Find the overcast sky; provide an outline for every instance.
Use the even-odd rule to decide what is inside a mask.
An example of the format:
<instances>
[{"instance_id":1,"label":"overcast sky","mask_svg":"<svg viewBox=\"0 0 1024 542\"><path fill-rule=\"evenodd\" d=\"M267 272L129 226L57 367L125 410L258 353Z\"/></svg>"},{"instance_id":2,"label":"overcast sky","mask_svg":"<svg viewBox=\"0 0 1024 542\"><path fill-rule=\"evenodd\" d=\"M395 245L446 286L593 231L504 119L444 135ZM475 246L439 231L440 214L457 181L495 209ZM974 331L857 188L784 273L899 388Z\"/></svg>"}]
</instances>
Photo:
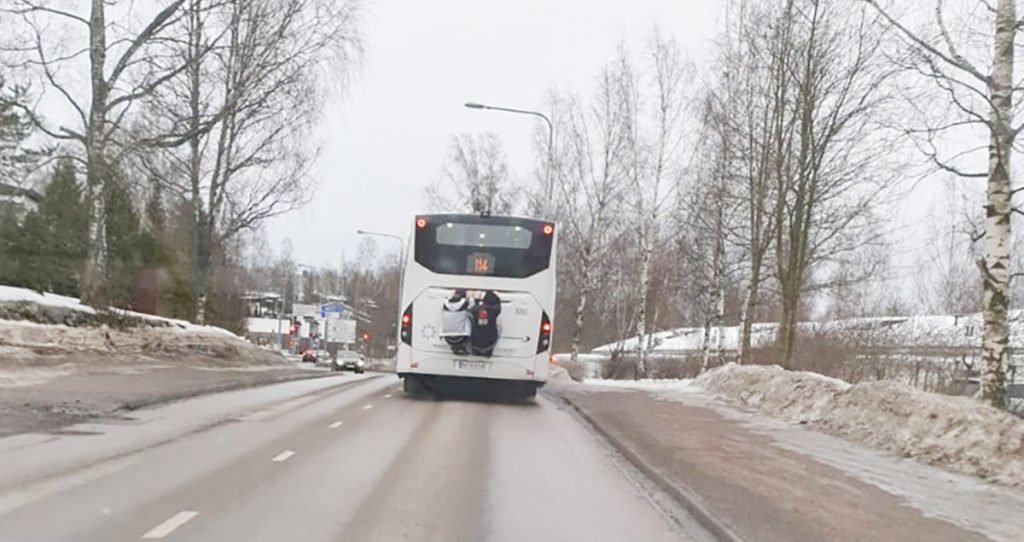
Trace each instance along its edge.
<instances>
[{"instance_id":1,"label":"overcast sky","mask_svg":"<svg viewBox=\"0 0 1024 542\"><path fill-rule=\"evenodd\" d=\"M533 0L502 2L487 0L379 0L370 2L364 28L368 49L366 62L347 93L326 110L320 133L324 151L315 168L321 183L313 201L304 208L273 220L265 228L272 247L278 251L286 237L293 244L295 259L306 264L337 266L343 254L353 260L359 240L355 229L375 230L405 237L413 215L423 210L424 187L439 178L452 134L494 132L502 138L514 177L528 183L534 160L530 134L536 120L527 116L464 109L467 100L526 109L542 107L547 90L554 87L590 94L599 68L612 57L620 41L637 51L655 26L676 39L685 53L698 62L707 56L719 14L718 2L703 0L633 0L629 1ZM380 252L397 251L397 242L379 240Z\"/></svg>"}]
</instances>

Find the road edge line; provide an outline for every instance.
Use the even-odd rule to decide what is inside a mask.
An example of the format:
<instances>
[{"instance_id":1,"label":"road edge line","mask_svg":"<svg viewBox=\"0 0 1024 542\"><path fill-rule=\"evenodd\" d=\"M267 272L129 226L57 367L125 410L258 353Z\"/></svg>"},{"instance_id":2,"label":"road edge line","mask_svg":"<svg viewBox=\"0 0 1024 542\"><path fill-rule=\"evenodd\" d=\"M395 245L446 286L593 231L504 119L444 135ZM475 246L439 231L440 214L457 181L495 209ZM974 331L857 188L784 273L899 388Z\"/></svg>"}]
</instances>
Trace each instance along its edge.
<instances>
[{"instance_id":1,"label":"road edge line","mask_svg":"<svg viewBox=\"0 0 1024 542\"><path fill-rule=\"evenodd\" d=\"M122 402L107 415L121 411L130 412L208 395L213 395L221 393L246 390L255 388L304 380L310 380L343 376L336 373L322 373L316 372L307 376L302 374L284 375L280 378L273 378L260 381L230 381L203 388L199 388L164 394L155 397L132 400ZM378 378L377 374L361 379L350 382L356 382ZM104 414L97 417L102 418Z\"/></svg>"},{"instance_id":2,"label":"road edge line","mask_svg":"<svg viewBox=\"0 0 1024 542\"><path fill-rule=\"evenodd\" d=\"M576 412L587 424L654 484L678 502L705 529L720 542L746 542L729 528L713 516L705 507L693 491L672 481L652 465L630 446L605 427L583 408L564 395L559 393L557 397Z\"/></svg>"}]
</instances>

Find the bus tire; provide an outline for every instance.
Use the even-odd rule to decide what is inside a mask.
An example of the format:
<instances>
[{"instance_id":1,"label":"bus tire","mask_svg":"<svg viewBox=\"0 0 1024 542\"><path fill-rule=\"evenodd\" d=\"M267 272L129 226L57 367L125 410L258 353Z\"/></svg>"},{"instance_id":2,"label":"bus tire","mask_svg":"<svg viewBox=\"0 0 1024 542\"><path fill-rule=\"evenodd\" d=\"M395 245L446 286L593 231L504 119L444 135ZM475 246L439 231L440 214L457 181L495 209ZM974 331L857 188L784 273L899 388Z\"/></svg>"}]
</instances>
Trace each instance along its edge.
<instances>
[{"instance_id":1,"label":"bus tire","mask_svg":"<svg viewBox=\"0 0 1024 542\"><path fill-rule=\"evenodd\" d=\"M521 383L516 386L515 395L516 399L523 402L531 402L535 400L538 387L534 384L530 383Z\"/></svg>"},{"instance_id":2,"label":"bus tire","mask_svg":"<svg viewBox=\"0 0 1024 542\"><path fill-rule=\"evenodd\" d=\"M403 390L406 395L415 397L425 394L426 389L422 381L418 378L411 375L403 377Z\"/></svg>"}]
</instances>

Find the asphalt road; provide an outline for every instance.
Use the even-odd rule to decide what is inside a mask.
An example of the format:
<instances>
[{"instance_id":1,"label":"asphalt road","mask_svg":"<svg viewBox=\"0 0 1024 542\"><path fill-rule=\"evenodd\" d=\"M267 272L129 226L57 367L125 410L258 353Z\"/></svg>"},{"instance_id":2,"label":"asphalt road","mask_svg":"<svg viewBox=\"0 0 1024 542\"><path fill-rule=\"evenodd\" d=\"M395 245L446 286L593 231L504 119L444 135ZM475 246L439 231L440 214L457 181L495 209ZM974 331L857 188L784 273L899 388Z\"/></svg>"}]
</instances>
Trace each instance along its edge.
<instances>
[{"instance_id":1,"label":"asphalt road","mask_svg":"<svg viewBox=\"0 0 1024 542\"><path fill-rule=\"evenodd\" d=\"M140 411L127 418L73 426L61 434L28 434L0 439L0 541L105 541L155 539L176 540L310 541L639 540L708 540L694 522L653 490L570 413L542 396L532 404L505 404L474 400L421 400L405 398L392 374L369 378L350 376L295 382L201 397Z\"/></svg>"}]
</instances>

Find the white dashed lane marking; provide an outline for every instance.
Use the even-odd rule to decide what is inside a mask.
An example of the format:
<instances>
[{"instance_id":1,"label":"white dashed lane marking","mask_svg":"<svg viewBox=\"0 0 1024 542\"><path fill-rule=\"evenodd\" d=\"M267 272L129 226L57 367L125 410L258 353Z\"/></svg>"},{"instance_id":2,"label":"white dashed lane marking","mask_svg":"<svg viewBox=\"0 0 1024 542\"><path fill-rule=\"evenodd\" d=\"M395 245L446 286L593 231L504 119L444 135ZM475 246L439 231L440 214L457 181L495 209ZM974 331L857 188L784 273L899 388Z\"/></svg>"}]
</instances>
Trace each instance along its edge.
<instances>
[{"instance_id":1,"label":"white dashed lane marking","mask_svg":"<svg viewBox=\"0 0 1024 542\"><path fill-rule=\"evenodd\" d=\"M272 461L277 462L281 462L285 461L295 454L295 452L291 450L285 450L273 458Z\"/></svg>"},{"instance_id":2,"label":"white dashed lane marking","mask_svg":"<svg viewBox=\"0 0 1024 542\"><path fill-rule=\"evenodd\" d=\"M368 410L373 408L373 405L371 404L367 404L362 407L363 410Z\"/></svg>"},{"instance_id":3,"label":"white dashed lane marking","mask_svg":"<svg viewBox=\"0 0 1024 542\"><path fill-rule=\"evenodd\" d=\"M182 511L145 533L142 537L144 539L160 539L165 537L178 528L197 516L200 513L196 511Z\"/></svg>"},{"instance_id":4,"label":"white dashed lane marking","mask_svg":"<svg viewBox=\"0 0 1024 542\"><path fill-rule=\"evenodd\" d=\"M338 421L331 423L329 426L330 429L335 429L341 426L344 423L341 421Z\"/></svg>"},{"instance_id":5,"label":"white dashed lane marking","mask_svg":"<svg viewBox=\"0 0 1024 542\"><path fill-rule=\"evenodd\" d=\"M392 396L392 394L386 394L382 397L387 398L391 398Z\"/></svg>"}]
</instances>

